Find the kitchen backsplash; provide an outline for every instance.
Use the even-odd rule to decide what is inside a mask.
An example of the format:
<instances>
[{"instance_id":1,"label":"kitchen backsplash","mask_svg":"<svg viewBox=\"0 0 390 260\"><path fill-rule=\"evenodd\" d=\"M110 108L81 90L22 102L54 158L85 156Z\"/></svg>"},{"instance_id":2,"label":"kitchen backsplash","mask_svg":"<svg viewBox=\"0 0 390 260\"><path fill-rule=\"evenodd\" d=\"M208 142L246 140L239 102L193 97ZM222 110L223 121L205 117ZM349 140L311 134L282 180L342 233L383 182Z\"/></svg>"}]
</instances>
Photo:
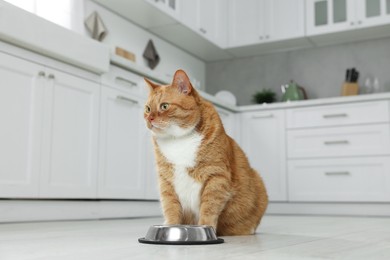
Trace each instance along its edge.
<instances>
[{"instance_id":1,"label":"kitchen backsplash","mask_svg":"<svg viewBox=\"0 0 390 260\"><path fill-rule=\"evenodd\" d=\"M340 96L342 84L345 78L345 69L354 67L360 71L359 84L362 88L368 76L372 79L377 78L382 91L390 92L390 38L380 39L360 42L298 50L253 57L209 63L206 66L206 91L212 95L221 90L229 90L235 94L239 105L247 105L252 104L252 95L263 88L273 89L277 94L278 100L282 99L280 86L293 80L306 89L309 98L322 98Z\"/></svg>"}]
</instances>

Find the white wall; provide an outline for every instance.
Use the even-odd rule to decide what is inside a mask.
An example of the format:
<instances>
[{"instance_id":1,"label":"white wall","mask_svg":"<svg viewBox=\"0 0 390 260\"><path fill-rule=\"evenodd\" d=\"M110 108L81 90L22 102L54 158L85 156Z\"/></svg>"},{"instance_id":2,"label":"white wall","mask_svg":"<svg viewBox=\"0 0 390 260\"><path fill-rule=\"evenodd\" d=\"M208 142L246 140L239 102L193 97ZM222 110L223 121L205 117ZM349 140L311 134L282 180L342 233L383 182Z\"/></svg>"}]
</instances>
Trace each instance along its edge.
<instances>
[{"instance_id":1,"label":"white wall","mask_svg":"<svg viewBox=\"0 0 390 260\"><path fill-rule=\"evenodd\" d=\"M51 0L3 0L27 11L35 14L45 19L55 23L64 27L80 33L84 32L83 20L84 14L84 2L79 0L59 0L55 1Z\"/></svg>"},{"instance_id":2,"label":"white wall","mask_svg":"<svg viewBox=\"0 0 390 260\"><path fill-rule=\"evenodd\" d=\"M159 54L161 59L154 71L160 75L172 77L174 73L177 69L183 69L187 72L191 79L200 82L198 88L204 89L205 83L205 63L169 43L146 31L134 24L110 11L90 0L85 0L85 4L84 8L86 17L90 15L94 10L98 12L108 30L108 33L104 39L103 42L109 45L113 53L114 53L116 46L121 47L136 54L136 61L137 65L147 68L145 59L142 56L144 50L149 39L152 39Z\"/></svg>"}]
</instances>

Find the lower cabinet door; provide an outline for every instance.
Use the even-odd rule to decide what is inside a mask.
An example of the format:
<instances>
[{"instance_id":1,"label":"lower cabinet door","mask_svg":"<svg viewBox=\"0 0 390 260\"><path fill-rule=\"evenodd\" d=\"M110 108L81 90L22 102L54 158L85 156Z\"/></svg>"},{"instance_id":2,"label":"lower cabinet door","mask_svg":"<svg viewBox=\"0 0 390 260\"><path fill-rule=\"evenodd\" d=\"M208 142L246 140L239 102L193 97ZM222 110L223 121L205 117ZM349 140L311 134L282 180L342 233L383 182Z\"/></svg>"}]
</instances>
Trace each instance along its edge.
<instances>
[{"instance_id":1,"label":"lower cabinet door","mask_svg":"<svg viewBox=\"0 0 390 260\"><path fill-rule=\"evenodd\" d=\"M129 94L103 85L102 89L101 102L100 143L99 170L98 198L105 198L130 199L144 199L145 195L145 173L142 168L143 162L145 159L143 153L145 146L150 144L144 142L143 135L146 127L143 121L143 102Z\"/></svg>"},{"instance_id":2,"label":"lower cabinet door","mask_svg":"<svg viewBox=\"0 0 390 260\"><path fill-rule=\"evenodd\" d=\"M38 65L6 54L0 53L0 117L1 121L0 134L0 197L5 198L15 198L20 197L29 198L38 197L39 186L40 162L40 148L42 133L42 115L43 111L42 104L44 81L44 68Z\"/></svg>"},{"instance_id":3,"label":"lower cabinet door","mask_svg":"<svg viewBox=\"0 0 390 260\"><path fill-rule=\"evenodd\" d=\"M98 126L100 84L58 71L48 70L47 75L47 86L45 90L45 105L44 109L45 113L42 152L42 169L40 181L40 197L45 198L96 198L97 176L98 138Z\"/></svg>"},{"instance_id":4,"label":"lower cabinet door","mask_svg":"<svg viewBox=\"0 0 390 260\"><path fill-rule=\"evenodd\" d=\"M288 161L288 183L289 197L290 201L306 201L337 202L381 202L390 201L390 157L361 157L342 159L293 160Z\"/></svg>"},{"instance_id":5,"label":"lower cabinet door","mask_svg":"<svg viewBox=\"0 0 390 260\"><path fill-rule=\"evenodd\" d=\"M228 112L230 111L217 107L216 108L216 109L220 117L226 133L238 143L239 143L236 127L237 124L235 116L237 116L232 112Z\"/></svg>"},{"instance_id":6,"label":"lower cabinet door","mask_svg":"<svg viewBox=\"0 0 390 260\"><path fill-rule=\"evenodd\" d=\"M247 112L242 114L242 127L241 134L242 148L248 157L252 167L259 172L265 183L270 202L271 201L287 201L286 180L286 173L285 130L285 118L283 110L268 110L270 111L252 112Z\"/></svg>"},{"instance_id":7,"label":"lower cabinet door","mask_svg":"<svg viewBox=\"0 0 390 260\"><path fill-rule=\"evenodd\" d=\"M142 161L145 161L143 166L145 170L144 171L146 179L145 194L145 199L153 200L157 200L160 198L159 191L158 173L157 172L154 150L152 141L152 137L150 131L146 127L146 123L145 125L143 146L144 150L143 154L144 158Z\"/></svg>"}]
</instances>

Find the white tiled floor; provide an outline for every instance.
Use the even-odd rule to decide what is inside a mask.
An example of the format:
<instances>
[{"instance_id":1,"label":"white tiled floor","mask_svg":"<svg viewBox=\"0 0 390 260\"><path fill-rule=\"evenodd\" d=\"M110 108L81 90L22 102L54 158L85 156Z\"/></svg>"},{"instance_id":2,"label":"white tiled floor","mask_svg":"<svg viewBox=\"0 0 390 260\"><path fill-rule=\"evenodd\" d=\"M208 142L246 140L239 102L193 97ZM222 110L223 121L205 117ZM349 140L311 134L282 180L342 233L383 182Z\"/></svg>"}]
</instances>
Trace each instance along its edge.
<instances>
[{"instance_id":1,"label":"white tiled floor","mask_svg":"<svg viewBox=\"0 0 390 260\"><path fill-rule=\"evenodd\" d=\"M188 246L147 245L138 243L137 239L145 235L147 230L150 225L162 223L162 219L143 219L59 222L8 224L0 224L0 260L56 260L91 259L95 260L130 259L213 259L235 259L239 260L268 259L390 259L390 218L323 217L309 216L266 216L256 235L239 237L225 237L225 243L218 245Z\"/></svg>"}]
</instances>

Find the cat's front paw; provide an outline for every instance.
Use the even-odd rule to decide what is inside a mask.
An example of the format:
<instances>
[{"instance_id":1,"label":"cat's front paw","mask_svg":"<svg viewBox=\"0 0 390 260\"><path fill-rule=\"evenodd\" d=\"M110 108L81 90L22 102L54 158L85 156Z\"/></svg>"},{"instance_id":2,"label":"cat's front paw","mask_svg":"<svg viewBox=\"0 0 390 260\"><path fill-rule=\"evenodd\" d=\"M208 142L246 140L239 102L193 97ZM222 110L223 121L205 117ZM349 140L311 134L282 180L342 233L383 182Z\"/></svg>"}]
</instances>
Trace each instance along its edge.
<instances>
[{"instance_id":1,"label":"cat's front paw","mask_svg":"<svg viewBox=\"0 0 390 260\"><path fill-rule=\"evenodd\" d=\"M217 229L217 223L212 221L203 220L199 220L198 225L202 225L209 226L213 227L216 232Z\"/></svg>"}]
</instances>

